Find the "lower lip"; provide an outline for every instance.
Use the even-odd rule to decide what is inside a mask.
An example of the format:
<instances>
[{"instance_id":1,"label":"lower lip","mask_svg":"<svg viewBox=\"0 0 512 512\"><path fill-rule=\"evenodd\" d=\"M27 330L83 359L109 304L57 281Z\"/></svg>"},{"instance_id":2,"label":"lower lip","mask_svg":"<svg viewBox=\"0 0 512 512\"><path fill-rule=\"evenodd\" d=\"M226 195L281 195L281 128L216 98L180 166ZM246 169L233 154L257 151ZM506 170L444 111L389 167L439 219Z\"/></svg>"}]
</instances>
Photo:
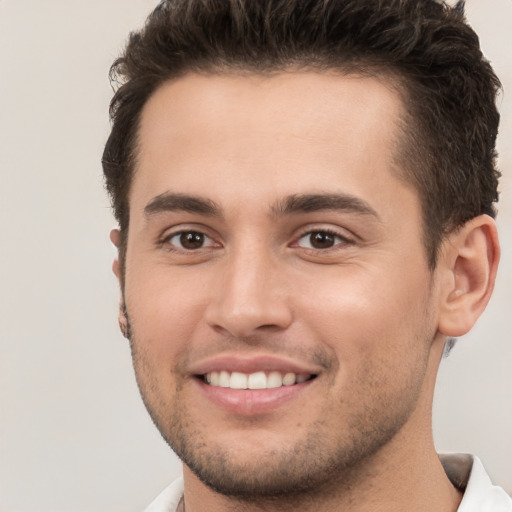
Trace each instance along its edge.
<instances>
[{"instance_id":1,"label":"lower lip","mask_svg":"<svg viewBox=\"0 0 512 512\"><path fill-rule=\"evenodd\" d=\"M231 413L247 416L271 412L280 407L297 398L307 390L313 384L314 379L309 380L302 383L289 386L282 386L278 388L255 390L238 390L210 385L199 379L197 379L200 389L212 403Z\"/></svg>"}]
</instances>

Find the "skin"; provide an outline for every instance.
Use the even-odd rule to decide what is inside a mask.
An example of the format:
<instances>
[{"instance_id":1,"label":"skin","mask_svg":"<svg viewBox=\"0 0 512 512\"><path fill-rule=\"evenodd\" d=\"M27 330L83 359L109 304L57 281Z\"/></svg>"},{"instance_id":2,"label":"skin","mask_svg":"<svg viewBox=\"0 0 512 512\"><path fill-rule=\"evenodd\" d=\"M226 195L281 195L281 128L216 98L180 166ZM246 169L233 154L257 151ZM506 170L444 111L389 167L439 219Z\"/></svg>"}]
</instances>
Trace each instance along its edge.
<instances>
[{"instance_id":1,"label":"skin","mask_svg":"<svg viewBox=\"0 0 512 512\"><path fill-rule=\"evenodd\" d=\"M130 193L130 221L124 277L116 260L113 269L123 285L122 329L129 331L136 375L145 404L165 439L184 461L186 512L237 510L444 510L456 510L462 496L450 484L435 453L431 430L431 408L435 378L446 338L468 331L489 300L499 253L494 222L486 216L476 218L444 241L437 269L430 272L422 242L421 209L416 191L396 176L397 126L404 109L398 94L382 79L301 72L267 76L190 74L160 87L143 109L137 167ZM288 399L269 409L237 405L232 409L211 399L198 375L219 359L263 365L262 356L278 365L292 364L315 376ZM289 199L314 195L343 197L343 204L307 211ZM181 233L201 233L196 246L183 246ZM201 199L204 211L184 205L183 196ZM114 230L110 238L119 246L119 233ZM324 238L314 247L312 235Z\"/></svg>"}]
</instances>

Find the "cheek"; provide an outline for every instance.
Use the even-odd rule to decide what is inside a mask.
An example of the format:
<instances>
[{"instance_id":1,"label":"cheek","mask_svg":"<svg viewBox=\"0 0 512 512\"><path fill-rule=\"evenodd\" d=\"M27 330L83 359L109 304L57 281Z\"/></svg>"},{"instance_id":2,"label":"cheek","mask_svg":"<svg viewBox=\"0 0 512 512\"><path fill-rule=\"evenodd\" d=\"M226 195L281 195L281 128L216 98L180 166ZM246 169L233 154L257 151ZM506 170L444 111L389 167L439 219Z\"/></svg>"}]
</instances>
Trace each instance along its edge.
<instances>
[{"instance_id":1,"label":"cheek","mask_svg":"<svg viewBox=\"0 0 512 512\"><path fill-rule=\"evenodd\" d=\"M356 269L341 269L333 275L322 278L318 276L307 284L308 296L302 296L302 303L296 308L304 312L302 322L310 329L335 353L340 365L347 360L357 361L359 365L368 365L371 360L377 365L385 365L391 361L406 357L413 347L418 352L417 340L426 341L433 329L428 312L428 280L415 277L404 279L390 271L381 271L377 275L360 268Z\"/></svg>"},{"instance_id":2,"label":"cheek","mask_svg":"<svg viewBox=\"0 0 512 512\"><path fill-rule=\"evenodd\" d=\"M132 325L134 339L139 345L143 345L150 358L156 361L168 360L171 353L173 361L179 360L179 354L185 350L188 340L192 339L196 330L201 324L206 301L204 294L205 288L199 279L189 278L181 280L167 271L160 272L139 272L136 278L127 279L125 291L127 307Z\"/></svg>"},{"instance_id":3,"label":"cheek","mask_svg":"<svg viewBox=\"0 0 512 512\"><path fill-rule=\"evenodd\" d=\"M427 366L431 340L431 327L425 318L429 303L424 297L425 288L414 282L411 289L403 283L391 289L389 283L366 282L360 279L352 281L347 278L343 283L339 282L327 292L309 287L307 304L303 304L302 309L307 312L303 318L305 328L313 339L329 348L332 357L336 362L336 370L331 376L328 395L347 415L346 421L359 425L361 418L367 416L369 425L375 417L387 417L392 423L394 414L407 416L422 387ZM410 291L416 287L416 294ZM331 413L336 414L337 408Z\"/></svg>"}]
</instances>

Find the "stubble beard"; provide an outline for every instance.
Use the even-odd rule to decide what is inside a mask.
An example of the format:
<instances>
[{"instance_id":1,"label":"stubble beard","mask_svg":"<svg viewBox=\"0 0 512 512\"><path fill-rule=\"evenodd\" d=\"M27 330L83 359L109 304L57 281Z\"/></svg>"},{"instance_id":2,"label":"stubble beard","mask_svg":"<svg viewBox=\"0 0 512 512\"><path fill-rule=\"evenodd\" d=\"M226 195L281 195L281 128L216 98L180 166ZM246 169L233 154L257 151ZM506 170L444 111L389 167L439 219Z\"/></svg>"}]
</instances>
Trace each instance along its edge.
<instances>
[{"instance_id":1,"label":"stubble beard","mask_svg":"<svg viewBox=\"0 0 512 512\"><path fill-rule=\"evenodd\" d=\"M333 448L332 441L322 422L313 423L303 438L290 446L285 446L279 451L265 453L260 456L244 457L243 462L238 461L236 451L214 442L206 443L202 441L204 435L194 427L183 407L177 407L171 421L166 425L156 413L148 409L155 424L166 441L188 468L206 485L213 490L226 496L250 503L275 503L281 501L289 505L316 501L318 497L326 498L330 494L335 495L351 489L360 478L362 473L371 473L371 465L367 464L374 454L391 440L408 418L398 418L395 424L375 426L371 431L355 430ZM250 430L246 444L251 445Z\"/></svg>"},{"instance_id":2,"label":"stubble beard","mask_svg":"<svg viewBox=\"0 0 512 512\"><path fill-rule=\"evenodd\" d=\"M133 329L128 325L135 373L143 401L154 423L167 443L183 462L206 486L223 495L249 503L304 503L317 497L340 493L351 488L362 478L370 476L372 458L380 449L391 441L407 421L415 408L421 387L417 375L403 386L398 396L390 397L386 395L383 400L373 400L373 405L359 411L348 424L343 426L344 432L334 432L326 427L324 420L312 423L303 437L290 446L285 446L278 452L269 452L246 459L239 458L233 449L210 440L205 442L205 436L188 410L186 400L180 398L180 390L178 385L172 403L166 402L158 392L158 386L149 359L133 335ZM251 431L247 431L248 445L251 444ZM344 410L341 399L339 406L339 410ZM377 390L382 383L375 383ZM338 436L334 443L333 436Z\"/></svg>"}]
</instances>

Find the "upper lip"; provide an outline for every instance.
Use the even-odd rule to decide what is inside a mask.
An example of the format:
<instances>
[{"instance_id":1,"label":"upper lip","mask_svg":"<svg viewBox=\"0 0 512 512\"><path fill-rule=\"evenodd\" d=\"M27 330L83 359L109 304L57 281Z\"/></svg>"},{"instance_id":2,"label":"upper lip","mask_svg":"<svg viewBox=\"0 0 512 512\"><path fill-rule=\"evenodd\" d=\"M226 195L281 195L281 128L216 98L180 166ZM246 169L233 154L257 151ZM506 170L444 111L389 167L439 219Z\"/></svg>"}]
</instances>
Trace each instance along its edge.
<instances>
[{"instance_id":1,"label":"upper lip","mask_svg":"<svg viewBox=\"0 0 512 512\"><path fill-rule=\"evenodd\" d=\"M274 371L285 373L316 375L322 370L318 365L294 360L279 356L268 355L246 356L227 354L216 356L203 360L191 365L189 369L190 373L197 375L204 375L216 371L216 372L223 371L237 372L249 374L261 371L269 372Z\"/></svg>"}]
</instances>

